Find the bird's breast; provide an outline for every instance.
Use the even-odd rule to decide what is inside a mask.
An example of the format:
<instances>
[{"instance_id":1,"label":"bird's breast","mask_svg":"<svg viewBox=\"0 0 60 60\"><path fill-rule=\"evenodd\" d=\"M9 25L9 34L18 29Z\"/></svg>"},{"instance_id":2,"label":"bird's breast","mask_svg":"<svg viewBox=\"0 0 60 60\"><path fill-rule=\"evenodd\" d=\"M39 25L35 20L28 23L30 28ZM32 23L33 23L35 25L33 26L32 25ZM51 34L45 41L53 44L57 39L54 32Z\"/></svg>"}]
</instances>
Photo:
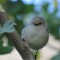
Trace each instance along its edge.
<instances>
[{"instance_id":1,"label":"bird's breast","mask_svg":"<svg viewBox=\"0 0 60 60\"><path fill-rule=\"evenodd\" d=\"M47 43L46 42L48 39L48 32L43 28L37 27L39 28L34 27L30 27L30 26L26 28L25 28L24 32L25 32L22 37L29 43L32 48L37 48L37 49L41 48L41 44L43 47L43 45Z\"/></svg>"}]
</instances>

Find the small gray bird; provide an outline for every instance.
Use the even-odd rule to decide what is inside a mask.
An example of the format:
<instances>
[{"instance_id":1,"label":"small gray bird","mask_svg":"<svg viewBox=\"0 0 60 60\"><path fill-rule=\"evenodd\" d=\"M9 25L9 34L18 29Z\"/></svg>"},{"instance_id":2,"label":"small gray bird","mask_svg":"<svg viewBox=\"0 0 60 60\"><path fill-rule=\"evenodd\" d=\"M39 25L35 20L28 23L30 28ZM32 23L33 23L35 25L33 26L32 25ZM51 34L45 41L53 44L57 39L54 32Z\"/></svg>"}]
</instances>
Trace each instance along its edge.
<instances>
[{"instance_id":1,"label":"small gray bird","mask_svg":"<svg viewBox=\"0 0 60 60\"><path fill-rule=\"evenodd\" d=\"M34 17L29 25L24 28L23 29L21 35L24 40L26 40L26 41L29 45L31 49L38 50L45 46L47 44L49 35L48 32L48 27L46 21L42 18L38 16Z\"/></svg>"}]
</instances>

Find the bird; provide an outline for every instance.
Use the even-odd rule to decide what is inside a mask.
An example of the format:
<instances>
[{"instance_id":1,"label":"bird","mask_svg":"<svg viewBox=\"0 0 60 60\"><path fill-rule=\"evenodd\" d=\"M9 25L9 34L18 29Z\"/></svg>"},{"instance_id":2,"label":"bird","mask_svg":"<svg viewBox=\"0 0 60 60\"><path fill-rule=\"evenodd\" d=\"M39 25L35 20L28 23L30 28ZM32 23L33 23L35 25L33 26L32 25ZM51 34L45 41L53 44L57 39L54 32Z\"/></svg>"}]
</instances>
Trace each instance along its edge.
<instances>
[{"instance_id":1,"label":"bird","mask_svg":"<svg viewBox=\"0 0 60 60\"><path fill-rule=\"evenodd\" d=\"M38 51L38 50L42 48L47 44L49 36L48 27L48 23L47 25L46 19L45 21L42 17L38 16L34 16L36 17L33 17L30 23L31 24L29 24L22 29L21 35L22 39L26 41L32 50ZM36 54L37 54L37 53L36 52Z\"/></svg>"}]
</instances>

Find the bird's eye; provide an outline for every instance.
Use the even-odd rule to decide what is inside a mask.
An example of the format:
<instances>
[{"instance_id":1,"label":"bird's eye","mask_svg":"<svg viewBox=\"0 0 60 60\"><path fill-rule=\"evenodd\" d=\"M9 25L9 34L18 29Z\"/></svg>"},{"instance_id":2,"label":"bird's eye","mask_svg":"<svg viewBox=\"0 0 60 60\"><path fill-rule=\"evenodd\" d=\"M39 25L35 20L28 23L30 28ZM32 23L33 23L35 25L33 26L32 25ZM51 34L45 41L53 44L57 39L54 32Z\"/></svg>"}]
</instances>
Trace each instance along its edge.
<instances>
[{"instance_id":1,"label":"bird's eye","mask_svg":"<svg viewBox=\"0 0 60 60\"><path fill-rule=\"evenodd\" d=\"M36 26L43 24L41 23L32 23Z\"/></svg>"},{"instance_id":2,"label":"bird's eye","mask_svg":"<svg viewBox=\"0 0 60 60\"><path fill-rule=\"evenodd\" d=\"M40 26L42 23L39 23Z\"/></svg>"}]
</instances>

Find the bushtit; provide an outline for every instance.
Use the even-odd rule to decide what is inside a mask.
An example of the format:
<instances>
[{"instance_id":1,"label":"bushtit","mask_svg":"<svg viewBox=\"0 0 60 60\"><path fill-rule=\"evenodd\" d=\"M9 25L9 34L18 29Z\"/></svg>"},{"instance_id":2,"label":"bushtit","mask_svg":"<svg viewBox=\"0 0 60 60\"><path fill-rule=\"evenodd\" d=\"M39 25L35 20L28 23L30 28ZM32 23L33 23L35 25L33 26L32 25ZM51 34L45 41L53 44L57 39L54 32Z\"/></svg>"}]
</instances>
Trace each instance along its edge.
<instances>
[{"instance_id":1,"label":"bushtit","mask_svg":"<svg viewBox=\"0 0 60 60\"><path fill-rule=\"evenodd\" d=\"M46 21L42 18L38 16L34 17L29 25L24 28L23 29L21 34L23 39L26 40L26 41L29 45L31 49L38 50L45 46L47 44L49 35L48 32L48 27Z\"/></svg>"}]
</instances>

